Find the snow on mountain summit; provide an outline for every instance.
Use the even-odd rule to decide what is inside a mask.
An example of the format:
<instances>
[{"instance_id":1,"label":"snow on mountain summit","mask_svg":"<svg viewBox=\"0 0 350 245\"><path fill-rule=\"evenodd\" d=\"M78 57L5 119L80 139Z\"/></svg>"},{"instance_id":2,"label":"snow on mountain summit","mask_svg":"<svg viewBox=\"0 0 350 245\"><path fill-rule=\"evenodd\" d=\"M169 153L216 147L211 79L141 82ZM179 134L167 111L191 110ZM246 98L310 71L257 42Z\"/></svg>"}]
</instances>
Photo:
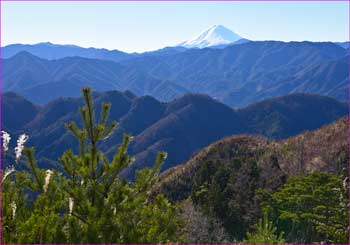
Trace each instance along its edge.
<instances>
[{"instance_id":1,"label":"snow on mountain summit","mask_svg":"<svg viewBox=\"0 0 350 245\"><path fill-rule=\"evenodd\" d=\"M232 43L241 39L243 38L241 37L232 31L221 25L215 25L204 31L197 36L190 40L184 42L178 45L188 48L203 48L212 46L221 45Z\"/></svg>"}]
</instances>

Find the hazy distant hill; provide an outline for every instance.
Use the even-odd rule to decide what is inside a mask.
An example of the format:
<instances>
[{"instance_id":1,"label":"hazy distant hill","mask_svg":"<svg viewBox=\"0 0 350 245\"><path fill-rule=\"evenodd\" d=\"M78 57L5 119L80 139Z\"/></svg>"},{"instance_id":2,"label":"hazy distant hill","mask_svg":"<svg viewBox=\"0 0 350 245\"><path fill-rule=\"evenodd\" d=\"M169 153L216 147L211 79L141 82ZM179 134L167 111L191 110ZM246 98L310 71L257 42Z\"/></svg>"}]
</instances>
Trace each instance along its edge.
<instances>
[{"instance_id":1,"label":"hazy distant hill","mask_svg":"<svg viewBox=\"0 0 350 245\"><path fill-rule=\"evenodd\" d=\"M295 93L310 93L330 96L345 101L347 97L347 51L338 45L330 42L317 43L311 42L287 42L268 41L252 42L232 45L220 49L214 48L194 49L170 48L136 56L130 59L125 59L119 63L97 59L90 59L78 57L70 57L50 61L36 57L27 52L22 52L3 61L3 90L8 91L14 91L23 95L31 101L42 104L61 96L79 96L80 86L91 85L95 91L117 90L129 90L139 96L150 95L162 101L170 101L189 92L207 94L228 105L235 107L242 107L269 98Z\"/></svg>"},{"instance_id":2,"label":"hazy distant hill","mask_svg":"<svg viewBox=\"0 0 350 245\"><path fill-rule=\"evenodd\" d=\"M125 65L147 73L159 79L165 79L183 87L189 91L199 93L205 93L231 106L240 107L268 98L299 92L306 92L324 95L329 94L339 99L343 99L348 87L343 83L347 78L347 68L341 65L345 61L346 50L333 43L291 42L264 41L260 42L250 42L219 49L208 48L204 49L192 49L185 52L164 57L144 57L122 62ZM316 75L327 71L327 79ZM310 69L318 69L318 74L311 73ZM332 82L326 84L324 80L332 78ZM340 66L337 70L331 68L334 66Z\"/></svg>"},{"instance_id":3,"label":"hazy distant hill","mask_svg":"<svg viewBox=\"0 0 350 245\"><path fill-rule=\"evenodd\" d=\"M257 133L273 138L282 138L297 134L301 131L315 129L340 117L347 114L347 105L332 99L320 96L308 95L291 95L270 100L236 111L205 95L187 95L168 103L162 103L151 97L138 97L129 92L113 92L95 93L95 102L97 109L102 101L112 102L111 119L120 121L120 126L116 133L101 146L105 152L112 154L120 142L122 134L126 132L134 136L134 140L130 147L130 153L136 156L137 161L130 170L152 165L157 150L166 150L169 154L164 170L188 159L194 152L223 137L240 133ZM83 104L81 99L66 98L55 100L44 106L39 107L22 98L11 93L5 93L3 97L3 117L3 128L14 134L21 132L27 132L30 136L29 145L34 145L39 159L48 158L47 162L56 161L66 148L77 149L77 143L64 127L64 123L74 120L80 122L80 115L78 108Z\"/></svg>"},{"instance_id":4,"label":"hazy distant hill","mask_svg":"<svg viewBox=\"0 0 350 245\"><path fill-rule=\"evenodd\" d=\"M128 53L117 50L111 50L99 48L84 48L79 46L73 45L63 45L55 44L48 42L42 42L44 43L32 44L14 44L8 45L2 48L2 58L9 58L21 52L28 52L34 55L44 59L51 60L60 59L68 57L80 57L94 59L106 60L118 62L129 59L142 56L161 55L166 55L181 52L187 49L183 47L166 47L158 50L141 53Z\"/></svg>"},{"instance_id":5,"label":"hazy distant hill","mask_svg":"<svg viewBox=\"0 0 350 245\"><path fill-rule=\"evenodd\" d=\"M92 48L84 48L74 45L61 45L53 44L49 42L43 42L45 43L31 44L14 44L6 46L2 48L2 58L9 58L23 51L29 52L34 55L48 60L61 59L61 58L77 56L94 59L101 59L108 60L119 61L133 57L133 54L129 54L118 50L112 50Z\"/></svg>"},{"instance_id":6,"label":"hazy distant hill","mask_svg":"<svg viewBox=\"0 0 350 245\"><path fill-rule=\"evenodd\" d=\"M103 60L80 58L82 57L71 57L50 61L42 59L27 52L20 52L11 58L3 60L3 90L16 92L24 96L31 101L35 103L44 104L56 98L72 96L76 97L80 96L80 90L82 86L91 86L95 91L120 90L131 90L137 95L160 93L165 92L167 99L177 97L185 92L186 90L167 81L163 81L155 78L142 71L139 71L131 67L126 67L115 62Z\"/></svg>"}]
</instances>

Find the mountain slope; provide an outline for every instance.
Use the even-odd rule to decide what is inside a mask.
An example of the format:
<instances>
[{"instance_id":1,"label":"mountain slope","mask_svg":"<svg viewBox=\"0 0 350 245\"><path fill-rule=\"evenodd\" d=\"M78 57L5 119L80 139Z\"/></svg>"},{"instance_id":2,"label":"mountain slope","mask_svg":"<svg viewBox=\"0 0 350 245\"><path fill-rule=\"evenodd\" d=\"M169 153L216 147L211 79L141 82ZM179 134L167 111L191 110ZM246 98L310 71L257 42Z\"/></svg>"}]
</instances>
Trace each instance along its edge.
<instances>
[{"instance_id":1,"label":"mountain slope","mask_svg":"<svg viewBox=\"0 0 350 245\"><path fill-rule=\"evenodd\" d=\"M290 80L276 85L278 85L266 89L258 95L253 99L257 99L257 97L263 98L268 97L270 93L282 93L286 91L289 93L315 93L333 97L343 101L348 101L348 93L347 89L349 81L348 80L348 61L349 57L347 56L345 57L334 60L327 61L306 67L296 72Z\"/></svg>"},{"instance_id":2,"label":"mountain slope","mask_svg":"<svg viewBox=\"0 0 350 245\"><path fill-rule=\"evenodd\" d=\"M283 171L290 175L294 175L304 171L326 171L335 173L341 170L337 164L340 153L347 151L347 139L348 125L349 121L348 117L344 117L313 131L307 131L286 139L278 141L269 141L261 137L249 135L236 135L225 138L214 143L203 149L186 162L170 169L166 171L162 174L162 182L160 186L176 186L176 182L190 185L193 180L193 176L201 166L203 162L216 160L220 160L220 165L231 160L240 154L239 151L235 154L223 154L228 149L232 149L235 147L239 147L258 152L262 150L264 152L274 152ZM300 165L300 154L303 155L302 165Z\"/></svg>"},{"instance_id":3,"label":"mountain slope","mask_svg":"<svg viewBox=\"0 0 350 245\"><path fill-rule=\"evenodd\" d=\"M237 114L230 108L214 100L207 96L195 95L188 95L169 103L166 108L165 113L162 118L135 137L135 142L131 146L132 152L137 153L136 156L142 164L155 158L157 149L162 149L168 152L169 156L171 155L171 162L164 165L165 169L175 164L184 160L183 156L189 156L195 151L212 142L226 135L237 133L244 128L244 127ZM136 163L134 167L140 167Z\"/></svg>"},{"instance_id":4,"label":"mountain slope","mask_svg":"<svg viewBox=\"0 0 350 245\"><path fill-rule=\"evenodd\" d=\"M324 124L331 123L337 117L334 115L342 115L346 110L346 105L340 106L337 100L327 97L317 95L299 94L292 94L290 95L266 100L249 106L243 109L238 110L242 121L248 122L248 127L247 132L254 134L262 135L269 138L275 139L279 139L294 135L305 130L311 130L319 128ZM313 120L309 120L309 118L313 118Z\"/></svg>"},{"instance_id":5,"label":"mountain slope","mask_svg":"<svg viewBox=\"0 0 350 245\"><path fill-rule=\"evenodd\" d=\"M138 97L128 92L112 91L94 94L97 115L100 115L100 104L104 101L112 103L112 107L110 115L111 119L119 121L119 128L112 137L108 138L101 147L108 155L112 155L121 140L123 133L129 133L135 137L130 146L130 153L136 156L136 161L126 174L130 176L135 169L151 165L157 151L164 150L168 152L169 156L163 168L166 169L187 160L195 152L215 141L230 135L242 133L257 133L272 138L282 138L290 136L305 130L312 130L347 114L347 105L325 97L308 95L292 95L264 102L236 111L204 95L187 95L168 103L162 103L149 96L143 97ZM28 102L22 103L25 99L5 92L3 114L5 129L9 130L11 134L26 132L30 134L29 145L35 145L39 162L55 162L67 147L77 151L77 143L65 128L64 124L72 120L81 125L80 114L78 110L82 103L82 98L64 98L55 100L44 106L38 107ZM21 124L11 123L17 120L16 113L24 111L29 114ZM29 104L30 111L27 106L22 104ZM315 111L310 113L310 107Z\"/></svg>"},{"instance_id":6,"label":"mountain slope","mask_svg":"<svg viewBox=\"0 0 350 245\"><path fill-rule=\"evenodd\" d=\"M204 165L203 163L210 161L222 165L231 162L235 159L249 152L257 157L258 165L261 167L265 166L272 156L276 159L278 165L285 174L292 175L308 172L317 171L326 171L334 173L342 171L340 163L342 157L346 157L347 147L348 117L344 117L334 122L324 126L317 130L313 131L308 131L293 137L279 141L268 141L264 138L248 135L231 136L216 142L203 149L186 162L170 169L162 173L161 180L155 191L160 191L166 194L173 200L177 200L186 199L191 193L194 177Z\"/></svg>"},{"instance_id":7,"label":"mountain slope","mask_svg":"<svg viewBox=\"0 0 350 245\"><path fill-rule=\"evenodd\" d=\"M335 63L342 63L346 54L346 50L332 43L292 42L287 43L274 41L263 41L261 42L250 42L231 46L221 49L191 49L185 52L164 57L143 57L123 62L123 65L145 72L159 79L168 81L178 85L191 92L207 94L230 106L241 107L268 98L286 95L296 91L325 95L336 89L337 93L332 94L335 98L342 99L347 87L344 83L343 75L339 78L338 73L344 74L348 71L341 64L338 71L330 68ZM310 72L311 68L330 71L328 77L333 77L332 83L324 82L322 77ZM326 83L330 86L316 86Z\"/></svg>"},{"instance_id":8,"label":"mountain slope","mask_svg":"<svg viewBox=\"0 0 350 245\"><path fill-rule=\"evenodd\" d=\"M160 177L161 181L154 189L154 193L163 193L173 201L181 201L185 200L195 205L196 209L201 210L206 214L217 219L233 239L242 239L249 230L253 229L259 217L263 215L262 205L269 199L270 195L283 186L288 178L295 175L303 175L317 171L323 171L338 174L345 172L348 167L349 155L347 138L349 119L345 117L339 120L314 131L305 132L282 141L269 141L260 137L249 135L239 135L228 137L212 144L202 150L185 163L165 171Z\"/></svg>"},{"instance_id":9,"label":"mountain slope","mask_svg":"<svg viewBox=\"0 0 350 245\"><path fill-rule=\"evenodd\" d=\"M18 95L12 92L3 94L2 99L2 130L9 131L16 131L20 129L24 129L26 125L36 118L41 110L41 108L33 104L29 101Z\"/></svg>"},{"instance_id":10,"label":"mountain slope","mask_svg":"<svg viewBox=\"0 0 350 245\"><path fill-rule=\"evenodd\" d=\"M167 81L161 81L153 77L142 71L138 71L131 67L127 67L111 61L73 57L50 61L39 58L27 52L20 52L11 58L3 60L3 87L4 91L14 91L24 96L35 103L44 104L53 99L61 97L75 97L80 96L80 89L84 86L91 86L95 91L122 90L130 90L139 95L159 93L165 90L169 98L180 96L178 93L184 93L185 89L178 85L175 86Z\"/></svg>"},{"instance_id":11,"label":"mountain slope","mask_svg":"<svg viewBox=\"0 0 350 245\"><path fill-rule=\"evenodd\" d=\"M152 55L148 54L118 63L110 61L72 57L50 61L39 58L27 53L20 53L8 59L3 60L3 85L5 91L14 91L37 103L43 104L54 98L79 95L79 87L87 85L92 86L94 90L103 91L115 89L122 90L129 90L139 96L144 95L150 95L161 101L170 101L190 92L207 94L228 105L235 107L242 107L269 98L281 96L293 93L310 93L330 96L340 100L347 100L347 51L333 43L291 42L261 41L263 42L249 42L237 45L230 45L225 48L195 49L176 50L172 48L164 50L165 54Z\"/></svg>"}]
</instances>

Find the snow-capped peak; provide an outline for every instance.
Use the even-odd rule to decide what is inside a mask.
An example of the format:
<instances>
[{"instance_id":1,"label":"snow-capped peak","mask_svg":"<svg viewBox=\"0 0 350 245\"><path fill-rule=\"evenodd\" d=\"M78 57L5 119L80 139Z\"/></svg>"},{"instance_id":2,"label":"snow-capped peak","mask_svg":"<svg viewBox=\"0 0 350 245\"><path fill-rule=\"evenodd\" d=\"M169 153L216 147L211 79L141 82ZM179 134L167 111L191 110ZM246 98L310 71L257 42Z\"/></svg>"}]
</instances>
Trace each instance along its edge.
<instances>
[{"instance_id":1,"label":"snow-capped peak","mask_svg":"<svg viewBox=\"0 0 350 245\"><path fill-rule=\"evenodd\" d=\"M190 40L184 42L178 45L188 48L202 48L219 45L223 45L235 42L242 38L238 35L232 31L221 25L215 25L204 31L197 36Z\"/></svg>"}]
</instances>

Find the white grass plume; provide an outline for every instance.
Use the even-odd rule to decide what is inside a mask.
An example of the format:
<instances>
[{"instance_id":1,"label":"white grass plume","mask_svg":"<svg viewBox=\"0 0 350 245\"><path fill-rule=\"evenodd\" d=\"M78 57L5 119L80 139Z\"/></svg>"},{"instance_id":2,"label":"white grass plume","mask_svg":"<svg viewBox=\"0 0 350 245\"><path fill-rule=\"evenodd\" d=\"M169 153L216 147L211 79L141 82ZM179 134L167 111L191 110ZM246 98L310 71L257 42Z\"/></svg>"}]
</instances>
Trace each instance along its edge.
<instances>
[{"instance_id":1,"label":"white grass plume","mask_svg":"<svg viewBox=\"0 0 350 245\"><path fill-rule=\"evenodd\" d=\"M21 134L17 140L17 146L15 148L16 160L17 164L22 154L22 152L24 148L24 144L28 139L28 135L24 134Z\"/></svg>"},{"instance_id":2,"label":"white grass plume","mask_svg":"<svg viewBox=\"0 0 350 245\"><path fill-rule=\"evenodd\" d=\"M11 138L10 134L5 131L0 131L2 132L3 148L5 154L7 152L9 148L8 148Z\"/></svg>"},{"instance_id":3,"label":"white grass plume","mask_svg":"<svg viewBox=\"0 0 350 245\"><path fill-rule=\"evenodd\" d=\"M53 173L53 171L51 170L46 170L45 182L43 187L44 191L44 193L46 193L48 188L48 186L50 182L51 176Z\"/></svg>"},{"instance_id":4,"label":"white grass plume","mask_svg":"<svg viewBox=\"0 0 350 245\"><path fill-rule=\"evenodd\" d=\"M7 177L16 171L14 167L15 166L9 166L11 167L7 167L5 170L1 183L3 183Z\"/></svg>"}]
</instances>

